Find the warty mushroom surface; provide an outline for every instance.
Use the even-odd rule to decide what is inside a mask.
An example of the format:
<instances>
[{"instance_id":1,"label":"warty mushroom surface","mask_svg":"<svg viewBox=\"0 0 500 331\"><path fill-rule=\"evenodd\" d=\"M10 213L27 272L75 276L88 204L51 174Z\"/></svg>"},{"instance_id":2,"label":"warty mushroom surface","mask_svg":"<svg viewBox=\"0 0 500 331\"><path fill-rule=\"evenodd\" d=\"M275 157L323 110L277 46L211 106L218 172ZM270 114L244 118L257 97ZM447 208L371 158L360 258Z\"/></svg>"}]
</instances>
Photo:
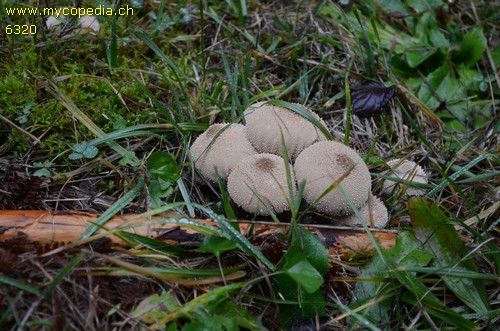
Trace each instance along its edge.
<instances>
[{"instance_id":1,"label":"warty mushroom surface","mask_svg":"<svg viewBox=\"0 0 500 331\"><path fill-rule=\"evenodd\" d=\"M243 158L257 153L248 140L245 126L238 124L219 123L211 125L206 131L197 138L191 146L191 155L196 168L202 176L213 183L217 183L217 176L215 170L216 167L218 174L222 180L226 181L232 168Z\"/></svg>"},{"instance_id":2,"label":"warty mushroom surface","mask_svg":"<svg viewBox=\"0 0 500 331\"><path fill-rule=\"evenodd\" d=\"M284 158L273 154L264 153L249 156L241 160L229 175L227 187L230 196L232 200L247 212L254 213L263 216L269 216L271 211L275 213L280 213L289 209L290 199ZM293 192L296 192L295 178L292 170L291 175L291 180L293 187Z\"/></svg>"},{"instance_id":3,"label":"warty mushroom surface","mask_svg":"<svg viewBox=\"0 0 500 331\"><path fill-rule=\"evenodd\" d=\"M305 180L304 199L317 210L323 213L334 216L347 215L354 213L338 186L320 199L321 195L335 183L340 183L356 207L360 208L366 204L369 195L371 191L371 180L369 171L366 165L359 155L352 149L340 143L332 141L318 142L307 148L297 157L294 166L295 173L298 184Z\"/></svg>"}]
</instances>

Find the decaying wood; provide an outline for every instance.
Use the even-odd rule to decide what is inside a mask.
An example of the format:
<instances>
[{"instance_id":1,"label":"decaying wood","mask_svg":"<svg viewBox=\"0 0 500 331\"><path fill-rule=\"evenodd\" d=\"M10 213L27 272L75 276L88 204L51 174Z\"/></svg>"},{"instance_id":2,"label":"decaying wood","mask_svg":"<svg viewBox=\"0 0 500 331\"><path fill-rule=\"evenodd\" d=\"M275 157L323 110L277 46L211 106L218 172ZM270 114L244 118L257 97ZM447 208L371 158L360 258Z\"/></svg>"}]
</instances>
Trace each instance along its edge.
<instances>
[{"instance_id":1,"label":"decaying wood","mask_svg":"<svg viewBox=\"0 0 500 331\"><path fill-rule=\"evenodd\" d=\"M57 242L63 242L68 243L76 241L89 225L95 222L100 215L81 211L26 211L14 210L12 211L0 211L0 242L11 239L23 237L27 240L44 244L49 244ZM345 227L325 226L306 226L306 228L315 233L324 241L332 254L348 250L359 253L371 253L375 250L370 239L363 229ZM152 237L164 237L164 234L175 231L182 231L183 235L196 234L195 230L187 228L180 229L179 224L160 224L154 222L173 217L181 217L175 214L164 214L160 216L148 217L136 214L114 216L104 225L108 230L130 224L141 224L149 220L150 225L142 225L126 230L140 235ZM287 230L290 224L285 224L238 221L240 229L244 235L264 236L276 234ZM395 231L379 230L372 230L372 234L377 238L381 247L389 248L394 246L396 235ZM219 226L213 220L197 219L195 221L215 226ZM108 235L110 239L117 244L122 244L121 240L113 235Z\"/></svg>"}]
</instances>

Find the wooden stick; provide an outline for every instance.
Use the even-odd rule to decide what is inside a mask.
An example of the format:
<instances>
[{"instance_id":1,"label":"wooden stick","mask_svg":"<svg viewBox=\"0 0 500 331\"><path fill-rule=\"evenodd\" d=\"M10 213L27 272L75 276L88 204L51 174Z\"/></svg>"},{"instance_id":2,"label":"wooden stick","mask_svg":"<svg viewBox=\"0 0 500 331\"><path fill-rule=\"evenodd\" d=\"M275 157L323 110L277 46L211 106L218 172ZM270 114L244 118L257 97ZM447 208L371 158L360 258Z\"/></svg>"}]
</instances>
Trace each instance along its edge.
<instances>
[{"instance_id":1,"label":"wooden stick","mask_svg":"<svg viewBox=\"0 0 500 331\"><path fill-rule=\"evenodd\" d=\"M77 240L89 225L97 220L99 214L80 211L31 211L12 210L8 211L0 211L0 242L22 238L29 241L47 244L58 242L70 243ZM369 238L362 228L358 228L314 225L305 225L307 229L316 233L321 240L325 243L332 254L349 250L359 253L370 254L374 252L374 248ZM140 224L138 226L126 231L150 237L157 237L167 232L180 229L179 224L162 224L156 223L148 225L140 225L142 222L151 221L155 222L169 218L181 218L179 214L172 213L149 217L137 214L117 215L104 224L107 229L111 229L128 224ZM277 223L238 221L241 232L246 236L263 236L285 232L290 225L286 223ZM389 248L394 246L397 233L394 231L373 229L372 233L383 248ZM195 221L218 227L217 223L211 220L197 219ZM117 244L124 244L118 237L111 235L107 237ZM186 228L181 230L186 234L196 234L195 230Z\"/></svg>"}]
</instances>

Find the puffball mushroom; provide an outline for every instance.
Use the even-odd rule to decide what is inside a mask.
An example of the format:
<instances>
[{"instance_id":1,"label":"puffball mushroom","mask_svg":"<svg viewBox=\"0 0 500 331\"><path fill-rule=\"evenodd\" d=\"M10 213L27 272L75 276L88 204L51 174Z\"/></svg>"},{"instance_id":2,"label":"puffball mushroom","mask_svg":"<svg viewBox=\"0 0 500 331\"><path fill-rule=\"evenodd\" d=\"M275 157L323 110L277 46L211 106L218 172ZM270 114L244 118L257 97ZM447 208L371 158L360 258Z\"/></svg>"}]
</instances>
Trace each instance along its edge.
<instances>
[{"instance_id":1,"label":"puffball mushroom","mask_svg":"<svg viewBox=\"0 0 500 331\"><path fill-rule=\"evenodd\" d=\"M248 107L244 113L249 140L259 153L270 153L283 156L283 152L281 140L281 133L283 136L288 155L291 159L295 159L304 149L316 142L326 140L324 134L312 123L305 118L288 109L259 102ZM326 126L326 125L319 116L303 106L298 105L302 107Z\"/></svg>"},{"instance_id":2,"label":"puffball mushroom","mask_svg":"<svg viewBox=\"0 0 500 331\"><path fill-rule=\"evenodd\" d=\"M247 212L265 216L269 215L271 210L275 213L280 213L289 209L289 203L290 199L284 158L276 155L264 153L249 156L241 160L229 175L227 187L230 196L232 200ZM296 192L295 179L292 172L293 191Z\"/></svg>"},{"instance_id":3,"label":"puffball mushroom","mask_svg":"<svg viewBox=\"0 0 500 331\"><path fill-rule=\"evenodd\" d=\"M371 194L370 194L367 202L359 211L366 223L368 227L381 228L385 227L388 221L388 212L386 207L382 201L377 197ZM360 219L354 214L353 214L336 219L336 221L341 224L349 226L359 226L362 224Z\"/></svg>"},{"instance_id":4,"label":"puffball mushroom","mask_svg":"<svg viewBox=\"0 0 500 331\"><path fill-rule=\"evenodd\" d=\"M94 34L100 31L100 24L96 16L82 15L84 16L79 17L76 25L76 29L74 31L75 34L83 34L87 33L90 34ZM49 30L59 30L63 28L63 23L64 19L59 19L54 16L49 16L46 20L46 25Z\"/></svg>"},{"instance_id":5,"label":"puffball mushroom","mask_svg":"<svg viewBox=\"0 0 500 331\"><path fill-rule=\"evenodd\" d=\"M340 143L332 141L322 141L314 144L303 151L297 158L294 165L295 174L298 184L305 180L304 195L304 199L317 210L323 213L334 216L347 215L352 214L353 211L348 202L344 197L339 187L335 188L318 201L319 197L333 184L337 182L341 183L347 194L358 209L365 205L371 190L371 180L369 170L359 155L352 149Z\"/></svg>"},{"instance_id":6,"label":"puffball mushroom","mask_svg":"<svg viewBox=\"0 0 500 331\"><path fill-rule=\"evenodd\" d=\"M405 197L417 195L423 195L425 191L418 188L409 186L408 183L411 182L426 184L428 183L426 174L423 168L414 162L413 161L398 159L394 159L387 162L387 164L391 169L385 174L405 181L405 183L401 183L395 182L389 179L384 180L382 189L384 193L389 194L396 188L403 191L403 196Z\"/></svg>"},{"instance_id":7,"label":"puffball mushroom","mask_svg":"<svg viewBox=\"0 0 500 331\"><path fill-rule=\"evenodd\" d=\"M245 125L237 124L220 123L211 125L208 129L195 140L191 147L191 154L196 168L204 178L214 183L217 183L217 175L215 169L222 180L226 181L232 168L243 158L258 153L250 143L247 137ZM223 131L218 135L221 130Z\"/></svg>"}]
</instances>

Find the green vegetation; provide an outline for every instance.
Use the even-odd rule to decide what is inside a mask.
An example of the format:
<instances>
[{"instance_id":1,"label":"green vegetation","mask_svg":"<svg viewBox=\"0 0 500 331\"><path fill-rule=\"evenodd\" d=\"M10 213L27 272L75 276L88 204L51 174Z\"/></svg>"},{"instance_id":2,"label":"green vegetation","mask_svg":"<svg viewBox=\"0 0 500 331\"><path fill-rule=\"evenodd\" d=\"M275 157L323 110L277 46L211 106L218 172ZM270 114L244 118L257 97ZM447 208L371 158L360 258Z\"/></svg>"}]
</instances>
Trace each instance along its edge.
<instances>
[{"instance_id":1,"label":"green vegetation","mask_svg":"<svg viewBox=\"0 0 500 331\"><path fill-rule=\"evenodd\" d=\"M39 248L37 253L23 245L0 246L0 329L70 329L75 326L93 329L254 330L306 327L340 329L498 329L500 310L496 289L499 281L500 156L500 47L497 42L499 10L491 1L397 0L371 1L294 1L269 3L264 1L130 1L134 16L98 17L100 32L77 34L70 29L48 31L41 16L7 16L6 8L31 6L24 1L9 0L0 2L0 209L17 209L11 204L12 182L40 178L33 188L45 209L83 209L103 213L80 238L86 245L99 227L122 239L130 248L114 250L105 245ZM266 100L305 113L296 103L308 106L325 120L329 128L320 127L330 138L357 148L373 174L372 189L378 196L389 158L412 158L430 173L427 197L406 200L397 194L383 196L394 229L402 230L395 247L384 251L364 223L377 252L371 261L363 254L343 252L344 260L328 253L320 239L299 225L310 221L330 224L301 203L304 185L299 185L287 215L273 215L264 221L291 222L289 229L263 239L257 232L243 237L233 219L251 218L231 203L224 184L205 187L194 171L188 145L214 122L243 122L242 113L249 104ZM171 223L204 236L186 236L186 242L161 241L105 227L109 218L122 212L168 215L161 223ZM397 91L385 112L367 119L351 113L350 90L364 81L383 82ZM8 24L35 24L37 35L5 34ZM126 1L86 0L83 7L121 7ZM195 219L214 219L217 227ZM293 193L288 166L289 190Z\"/></svg>"}]
</instances>

